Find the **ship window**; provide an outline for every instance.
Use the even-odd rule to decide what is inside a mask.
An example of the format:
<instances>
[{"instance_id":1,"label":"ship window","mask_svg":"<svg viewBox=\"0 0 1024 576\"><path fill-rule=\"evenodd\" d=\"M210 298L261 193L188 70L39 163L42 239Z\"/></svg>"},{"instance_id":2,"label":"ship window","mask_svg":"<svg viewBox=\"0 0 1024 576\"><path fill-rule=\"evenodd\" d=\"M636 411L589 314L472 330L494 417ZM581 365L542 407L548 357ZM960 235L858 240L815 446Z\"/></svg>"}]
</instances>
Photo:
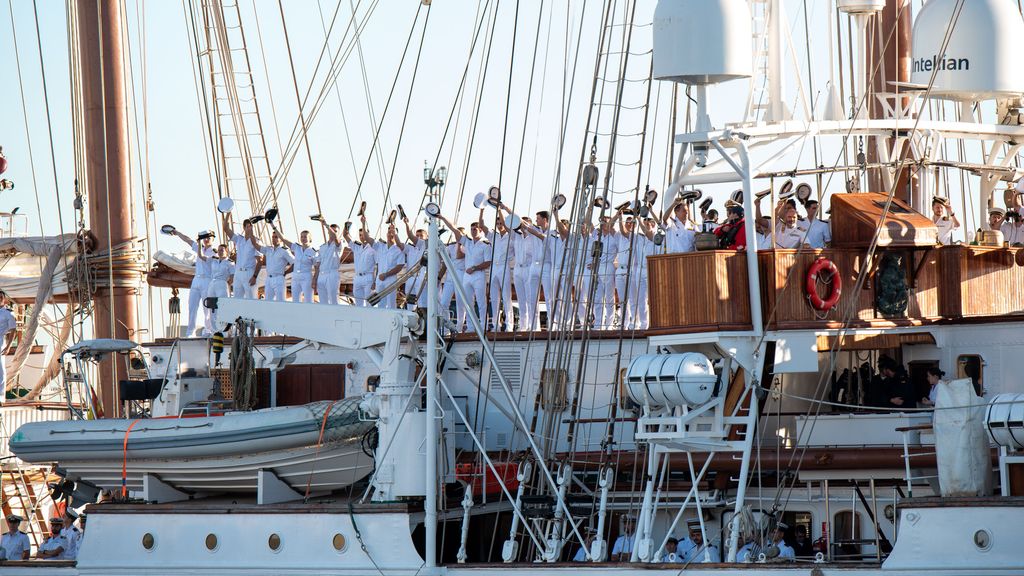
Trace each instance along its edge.
<instances>
[{"instance_id":1,"label":"ship window","mask_svg":"<svg viewBox=\"0 0 1024 576\"><path fill-rule=\"evenodd\" d=\"M155 537L150 533L146 533L142 538L142 545L147 551L151 551L155 546Z\"/></svg>"},{"instance_id":2,"label":"ship window","mask_svg":"<svg viewBox=\"0 0 1024 576\"><path fill-rule=\"evenodd\" d=\"M281 539L278 534L274 533L269 536L268 541L268 546L272 551L277 552L280 550L281 544Z\"/></svg>"},{"instance_id":3,"label":"ship window","mask_svg":"<svg viewBox=\"0 0 1024 576\"><path fill-rule=\"evenodd\" d=\"M976 395L983 396L984 390L984 382L983 378L984 362L983 358L979 355L960 355L957 360L957 378L970 378L972 382Z\"/></svg>"},{"instance_id":4,"label":"ship window","mask_svg":"<svg viewBox=\"0 0 1024 576\"><path fill-rule=\"evenodd\" d=\"M211 533L206 536L205 541L205 545L208 550L212 552L218 548L218 539L216 535Z\"/></svg>"}]
</instances>

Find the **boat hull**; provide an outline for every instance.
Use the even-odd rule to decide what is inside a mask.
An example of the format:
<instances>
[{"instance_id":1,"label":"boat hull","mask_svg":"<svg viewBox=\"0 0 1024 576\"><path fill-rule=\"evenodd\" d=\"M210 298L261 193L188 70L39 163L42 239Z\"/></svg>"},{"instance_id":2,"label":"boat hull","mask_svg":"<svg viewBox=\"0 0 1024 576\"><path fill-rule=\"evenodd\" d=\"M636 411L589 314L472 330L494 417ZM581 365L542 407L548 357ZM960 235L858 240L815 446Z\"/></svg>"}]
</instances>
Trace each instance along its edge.
<instances>
[{"instance_id":1,"label":"boat hull","mask_svg":"<svg viewBox=\"0 0 1024 576\"><path fill-rule=\"evenodd\" d=\"M359 420L357 398L210 417L139 420L106 420L47 422L25 424L12 436L11 449L23 460L35 463L55 462L70 479L86 482L102 489L142 490L147 475L179 490L192 493L253 492L258 489L260 472L269 472L297 491L325 492L349 486L367 475L373 469L373 457L363 449L363 437L374 428L373 422Z\"/></svg>"}]
</instances>

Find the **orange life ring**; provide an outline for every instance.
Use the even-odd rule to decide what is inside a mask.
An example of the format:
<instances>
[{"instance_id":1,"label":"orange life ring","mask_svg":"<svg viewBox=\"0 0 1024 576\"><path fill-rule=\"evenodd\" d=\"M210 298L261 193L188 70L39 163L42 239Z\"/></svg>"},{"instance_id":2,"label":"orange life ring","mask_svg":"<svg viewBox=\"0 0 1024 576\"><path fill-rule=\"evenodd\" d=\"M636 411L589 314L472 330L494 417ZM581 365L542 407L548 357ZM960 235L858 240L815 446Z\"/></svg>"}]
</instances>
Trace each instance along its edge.
<instances>
[{"instance_id":1,"label":"orange life ring","mask_svg":"<svg viewBox=\"0 0 1024 576\"><path fill-rule=\"evenodd\" d=\"M805 282L805 292L812 307L819 311L827 311L833 309L838 303L842 290L842 283L838 268L835 263L825 257L820 257L813 262L808 270ZM823 299L817 292L817 280L820 273L826 270L831 274L831 284L827 297Z\"/></svg>"}]
</instances>

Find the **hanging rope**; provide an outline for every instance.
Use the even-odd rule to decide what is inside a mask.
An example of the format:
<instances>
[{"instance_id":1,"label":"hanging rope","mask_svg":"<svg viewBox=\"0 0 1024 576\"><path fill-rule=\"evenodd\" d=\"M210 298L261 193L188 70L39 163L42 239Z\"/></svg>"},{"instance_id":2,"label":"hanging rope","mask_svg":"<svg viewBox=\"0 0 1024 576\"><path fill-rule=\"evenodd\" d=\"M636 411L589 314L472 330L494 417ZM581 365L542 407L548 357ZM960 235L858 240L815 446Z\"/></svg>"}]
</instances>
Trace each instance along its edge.
<instances>
[{"instance_id":1,"label":"hanging rope","mask_svg":"<svg viewBox=\"0 0 1024 576\"><path fill-rule=\"evenodd\" d=\"M256 395L255 382L256 376L253 352L255 344L255 328L253 323L238 318L235 322L236 333L231 345L231 360L230 365L231 385L236 409L243 410L250 410L256 406Z\"/></svg>"}]
</instances>

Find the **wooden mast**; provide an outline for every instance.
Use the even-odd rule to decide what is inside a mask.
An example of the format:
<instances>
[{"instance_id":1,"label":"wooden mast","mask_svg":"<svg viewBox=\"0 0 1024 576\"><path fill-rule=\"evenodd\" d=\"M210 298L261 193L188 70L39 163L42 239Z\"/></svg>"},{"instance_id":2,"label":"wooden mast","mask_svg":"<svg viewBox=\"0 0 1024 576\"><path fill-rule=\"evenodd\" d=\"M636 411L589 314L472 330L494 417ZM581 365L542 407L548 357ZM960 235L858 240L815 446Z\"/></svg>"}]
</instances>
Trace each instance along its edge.
<instances>
[{"instance_id":1,"label":"wooden mast","mask_svg":"<svg viewBox=\"0 0 1024 576\"><path fill-rule=\"evenodd\" d=\"M874 94L885 92L894 92L898 89L892 82L909 82L911 77L912 51L912 11L911 0L888 0L884 9L874 17L868 31L869 70L875 71L868 108L871 118L885 118L884 108ZM896 185L896 197L912 205L917 181L909 167L905 167ZM870 170L869 191L888 193L878 170ZM867 146L868 162L873 163L881 160L873 143ZM907 143L901 152L901 157L906 157L911 151ZM886 149L891 151L894 144L892 139L886 139ZM906 98L902 98L901 104L906 104ZM921 211L920 206L913 207Z\"/></svg>"},{"instance_id":2,"label":"wooden mast","mask_svg":"<svg viewBox=\"0 0 1024 576\"><path fill-rule=\"evenodd\" d=\"M135 238L131 211L129 168L130 163L128 112L125 76L125 62L122 47L122 22L124 17L119 0L77 0L77 37L79 52L85 152L85 166L80 167L88 200L90 232L95 239L94 251L114 250ZM119 275L115 259L112 264L104 261L100 267L106 273L93 294L94 334L96 338L134 339L137 333L136 288L128 286L118 287ZM117 416L120 410L115 386L118 379L126 377L123 360L109 358L100 364L98 391L107 416Z\"/></svg>"}]
</instances>

